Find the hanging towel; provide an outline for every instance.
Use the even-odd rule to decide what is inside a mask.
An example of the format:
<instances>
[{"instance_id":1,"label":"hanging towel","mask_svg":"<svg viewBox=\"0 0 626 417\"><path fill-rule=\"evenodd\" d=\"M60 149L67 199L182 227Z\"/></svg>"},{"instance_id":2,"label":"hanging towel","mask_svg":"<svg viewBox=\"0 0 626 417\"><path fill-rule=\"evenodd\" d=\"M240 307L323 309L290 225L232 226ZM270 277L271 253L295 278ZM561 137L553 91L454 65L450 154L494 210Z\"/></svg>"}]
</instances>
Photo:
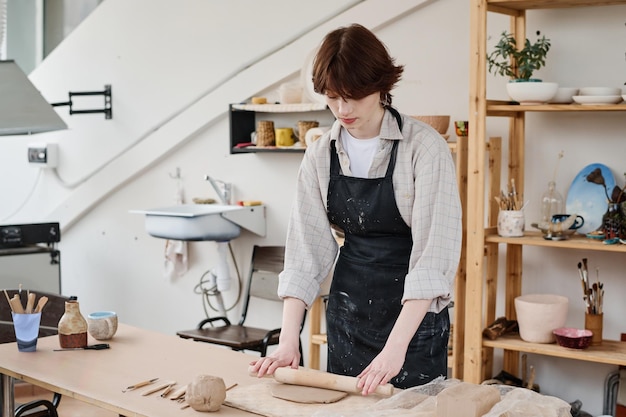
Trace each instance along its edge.
<instances>
[{"instance_id":1,"label":"hanging towel","mask_svg":"<svg viewBox=\"0 0 626 417\"><path fill-rule=\"evenodd\" d=\"M165 248L164 271L164 275L166 278L173 279L183 276L188 270L187 241L170 240L166 240ZM183 204L184 200L182 185L179 178L177 187L177 191L175 199L176 204Z\"/></svg>"}]
</instances>

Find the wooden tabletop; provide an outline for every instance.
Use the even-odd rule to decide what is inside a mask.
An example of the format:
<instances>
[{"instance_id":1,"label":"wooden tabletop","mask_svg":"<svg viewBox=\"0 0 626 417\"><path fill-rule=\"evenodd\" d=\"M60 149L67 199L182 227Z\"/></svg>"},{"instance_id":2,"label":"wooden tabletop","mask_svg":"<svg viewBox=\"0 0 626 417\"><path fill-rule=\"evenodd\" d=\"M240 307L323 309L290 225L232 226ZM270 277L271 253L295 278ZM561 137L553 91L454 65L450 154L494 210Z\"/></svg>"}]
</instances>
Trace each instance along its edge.
<instances>
[{"instance_id":1,"label":"wooden tabletop","mask_svg":"<svg viewBox=\"0 0 626 417\"><path fill-rule=\"evenodd\" d=\"M159 383L177 381L176 388L186 385L197 375L204 374L223 377L227 387L235 384L242 386L260 383L260 379L253 378L248 375L248 364L256 357L205 343L197 342L121 324L114 338L108 341L111 349L103 350L52 351L59 348L58 335L39 339L36 353L18 352L16 343L0 344L0 373L13 377L125 416L165 417L203 415L190 408L182 409L179 403L160 396L160 392L145 397L140 394ZM220 410L212 415L235 416L249 416L253 414L223 405ZM122 389L139 382L159 377L155 384L124 393ZM88 344L103 343L90 338Z\"/></svg>"}]
</instances>

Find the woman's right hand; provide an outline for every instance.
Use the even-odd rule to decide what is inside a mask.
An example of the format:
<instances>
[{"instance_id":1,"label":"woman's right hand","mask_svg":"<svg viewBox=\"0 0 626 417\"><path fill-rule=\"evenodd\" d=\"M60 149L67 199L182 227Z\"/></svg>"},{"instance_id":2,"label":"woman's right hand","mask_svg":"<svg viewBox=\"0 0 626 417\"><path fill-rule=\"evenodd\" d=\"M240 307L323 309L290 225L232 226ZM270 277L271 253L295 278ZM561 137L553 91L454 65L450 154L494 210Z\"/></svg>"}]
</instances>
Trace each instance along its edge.
<instances>
[{"instance_id":1,"label":"woman's right hand","mask_svg":"<svg viewBox=\"0 0 626 417\"><path fill-rule=\"evenodd\" d=\"M297 369L299 365L301 356L299 350L299 345L297 340L294 348L293 343L279 343L278 348L268 356L259 358L259 359L250 363L251 367L249 372L256 373L258 377L262 377L266 375L272 375L277 368L289 366L292 368Z\"/></svg>"},{"instance_id":2,"label":"woman's right hand","mask_svg":"<svg viewBox=\"0 0 626 417\"><path fill-rule=\"evenodd\" d=\"M265 375L272 375L277 368L289 366L294 369L298 367L300 362L300 329L305 310L305 305L303 301L290 297L284 299L283 308L283 313L282 324L278 347L270 354L250 363L251 367L250 371L261 377Z\"/></svg>"}]
</instances>

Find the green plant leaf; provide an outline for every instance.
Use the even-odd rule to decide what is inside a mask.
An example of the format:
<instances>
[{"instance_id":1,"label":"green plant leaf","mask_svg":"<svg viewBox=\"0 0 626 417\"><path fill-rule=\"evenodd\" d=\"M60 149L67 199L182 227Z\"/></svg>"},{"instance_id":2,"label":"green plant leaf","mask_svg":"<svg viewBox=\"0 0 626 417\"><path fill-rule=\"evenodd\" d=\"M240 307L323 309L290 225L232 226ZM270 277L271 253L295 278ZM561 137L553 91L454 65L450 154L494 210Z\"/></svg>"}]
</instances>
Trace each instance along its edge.
<instances>
[{"instance_id":1,"label":"green plant leaf","mask_svg":"<svg viewBox=\"0 0 626 417\"><path fill-rule=\"evenodd\" d=\"M534 43L532 43L526 38L523 49L518 50L515 38L513 34L503 31L499 42L495 45L494 50L487 56L488 68L489 72L494 74L526 80L530 79L535 71L545 66L546 57L551 45L550 40L543 36Z\"/></svg>"}]
</instances>

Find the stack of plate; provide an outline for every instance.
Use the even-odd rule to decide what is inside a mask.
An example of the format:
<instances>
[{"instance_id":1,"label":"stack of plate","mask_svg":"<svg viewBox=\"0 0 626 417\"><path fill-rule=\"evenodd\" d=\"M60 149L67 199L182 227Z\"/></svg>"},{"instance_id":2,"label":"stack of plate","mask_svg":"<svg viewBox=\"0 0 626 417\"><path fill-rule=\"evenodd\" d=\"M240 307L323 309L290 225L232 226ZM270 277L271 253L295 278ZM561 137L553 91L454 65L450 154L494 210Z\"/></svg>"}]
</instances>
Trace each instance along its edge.
<instances>
[{"instance_id":1,"label":"stack of plate","mask_svg":"<svg viewBox=\"0 0 626 417\"><path fill-rule=\"evenodd\" d=\"M599 87L587 87L579 89L579 95L573 96L574 101L579 104L588 105L605 105L621 103L623 100L621 88Z\"/></svg>"}]
</instances>

